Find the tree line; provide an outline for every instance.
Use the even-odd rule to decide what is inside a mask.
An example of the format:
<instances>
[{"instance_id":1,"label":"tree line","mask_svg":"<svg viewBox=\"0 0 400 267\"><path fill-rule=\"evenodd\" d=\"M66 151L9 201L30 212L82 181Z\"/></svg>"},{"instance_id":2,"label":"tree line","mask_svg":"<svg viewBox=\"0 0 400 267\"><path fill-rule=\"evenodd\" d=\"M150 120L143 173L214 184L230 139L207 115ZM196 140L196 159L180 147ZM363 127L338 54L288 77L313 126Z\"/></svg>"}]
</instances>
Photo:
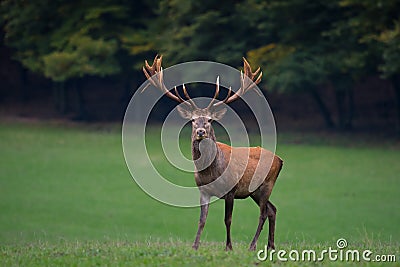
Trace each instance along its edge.
<instances>
[{"instance_id":1,"label":"tree line","mask_svg":"<svg viewBox=\"0 0 400 267\"><path fill-rule=\"evenodd\" d=\"M54 81L55 100L62 111L65 91L75 87L79 98L79 81L90 76L115 76L129 84L132 79L141 79L131 74L136 70L140 70L144 59L152 59L157 52L168 58L166 63L170 65L180 62L198 60L210 60L240 67L242 56L246 56L252 65L260 65L264 71L264 81L260 88L280 92L304 92L314 99L327 126L331 128L351 129L354 111L354 85L368 77L377 75L391 83L396 96L397 114L397 127L400 131L400 0L334 0L330 1L286 0L263 1L259 0L220 1L170 0L111 0L97 1L3 0L0 5L1 22L4 33L4 43L13 49L15 58L28 70L42 75ZM316 89L334 88L338 116L336 120Z\"/></svg>"}]
</instances>

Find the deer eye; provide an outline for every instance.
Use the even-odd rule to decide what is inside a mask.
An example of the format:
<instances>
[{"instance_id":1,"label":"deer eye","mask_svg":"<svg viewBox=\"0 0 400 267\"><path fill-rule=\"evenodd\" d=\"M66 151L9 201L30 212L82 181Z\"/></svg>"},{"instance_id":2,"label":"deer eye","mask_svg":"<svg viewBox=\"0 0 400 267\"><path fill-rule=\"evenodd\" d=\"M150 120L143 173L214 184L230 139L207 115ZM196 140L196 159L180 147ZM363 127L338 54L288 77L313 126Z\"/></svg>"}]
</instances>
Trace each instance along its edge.
<instances>
[{"instance_id":1,"label":"deer eye","mask_svg":"<svg viewBox=\"0 0 400 267\"><path fill-rule=\"evenodd\" d=\"M208 118L208 123L211 123L212 121L211 117L209 120Z\"/></svg>"}]
</instances>

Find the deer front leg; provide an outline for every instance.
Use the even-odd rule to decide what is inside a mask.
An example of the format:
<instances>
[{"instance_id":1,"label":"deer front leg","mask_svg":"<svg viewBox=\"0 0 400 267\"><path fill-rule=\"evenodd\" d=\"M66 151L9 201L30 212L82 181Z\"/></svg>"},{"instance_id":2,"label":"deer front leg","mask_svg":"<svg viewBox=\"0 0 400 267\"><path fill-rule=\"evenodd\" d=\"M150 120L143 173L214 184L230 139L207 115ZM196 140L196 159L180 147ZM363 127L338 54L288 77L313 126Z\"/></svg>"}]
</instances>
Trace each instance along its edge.
<instances>
[{"instance_id":1,"label":"deer front leg","mask_svg":"<svg viewBox=\"0 0 400 267\"><path fill-rule=\"evenodd\" d=\"M225 222L227 238L226 241L226 246L225 250L232 250L232 245L231 240L230 229L232 218L233 207L234 201L234 193L230 192L225 197Z\"/></svg>"},{"instance_id":2,"label":"deer front leg","mask_svg":"<svg viewBox=\"0 0 400 267\"><path fill-rule=\"evenodd\" d=\"M199 246L200 238L200 237L205 225L208 212L209 204L210 197L208 195L201 193L200 198L201 209L199 222L198 229L195 240L192 246L193 249L197 250Z\"/></svg>"}]
</instances>

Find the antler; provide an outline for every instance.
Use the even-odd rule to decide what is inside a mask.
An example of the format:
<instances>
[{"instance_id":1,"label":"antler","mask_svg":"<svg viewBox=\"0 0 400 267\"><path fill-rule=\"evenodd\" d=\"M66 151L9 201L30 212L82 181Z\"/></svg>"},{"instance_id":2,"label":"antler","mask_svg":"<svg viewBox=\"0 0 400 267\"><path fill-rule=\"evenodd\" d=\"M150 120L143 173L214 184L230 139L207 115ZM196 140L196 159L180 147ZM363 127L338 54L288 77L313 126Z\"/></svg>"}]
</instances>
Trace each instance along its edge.
<instances>
[{"instance_id":1,"label":"antler","mask_svg":"<svg viewBox=\"0 0 400 267\"><path fill-rule=\"evenodd\" d=\"M218 98L219 92L219 77L218 75L216 82L216 89L215 94L213 98L209 104L206 109L208 109L213 106L214 101Z\"/></svg>"},{"instance_id":2,"label":"antler","mask_svg":"<svg viewBox=\"0 0 400 267\"><path fill-rule=\"evenodd\" d=\"M145 86L142 90L142 92L148 88L150 84L159 89L167 96L172 99L180 103L184 103L189 106L196 108L197 107L193 101L188 94L185 85L183 85L183 90L184 94L187 99L187 102L181 97L175 85L175 94L171 93L167 88L164 83L163 76L163 70L161 65L162 63L162 56L156 55L154 59L153 64L150 66L147 60L145 60L145 65L142 69L146 77L150 83Z\"/></svg>"},{"instance_id":3,"label":"antler","mask_svg":"<svg viewBox=\"0 0 400 267\"><path fill-rule=\"evenodd\" d=\"M161 65L162 61L162 56L155 55L157 56L154 59L153 64L150 66L147 60L145 60L145 66L142 68L145 75L149 82L143 89L142 92L148 88L150 84L159 89L167 96L172 99L180 103L184 103L189 106L194 108L198 108L187 92L185 85L183 85L183 92L187 100L184 100L180 95L178 91L176 85L174 89L175 93L174 94L168 90L164 83L163 76L163 70ZM262 73L259 68L254 72L251 71L251 66L243 56L244 68L243 72L241 71L240 81L241 85L239 89L232 96L232 90L230 86L229 90L224 100L213 103L217 100L219 93L219 76L217 77L216 86L216 91L214 96L207 108L216 107L222 105L223 103L227 104L232 102L236 100L242 96L247 92L255 87L261 81Z\"/></svg>"},{"instance_id":4,"label":"antler","mask_svg":"<svg viewBox=\"0 0 400 267\"><path fill-rule=\"evenodd\" d=\"M213 103L215 101L216 97L214 95L214 97L209 106L210 108L212 103L214 107L216 107L222 105L223 103L227 104L232 102L236 100L253 88L259 83L260 83L262 75L262 72L260 72L260 67L254 72L251 71L251 66L243 56L244 68L244 74L241 70L241 78L240 76L241 87L231 96L232 91L230 87L227 95L225 99L214 104ZM217 79L217 89L219 92L219 76ZM218 96L217 92L215 95Z\"/></svg>"}]
</instances>

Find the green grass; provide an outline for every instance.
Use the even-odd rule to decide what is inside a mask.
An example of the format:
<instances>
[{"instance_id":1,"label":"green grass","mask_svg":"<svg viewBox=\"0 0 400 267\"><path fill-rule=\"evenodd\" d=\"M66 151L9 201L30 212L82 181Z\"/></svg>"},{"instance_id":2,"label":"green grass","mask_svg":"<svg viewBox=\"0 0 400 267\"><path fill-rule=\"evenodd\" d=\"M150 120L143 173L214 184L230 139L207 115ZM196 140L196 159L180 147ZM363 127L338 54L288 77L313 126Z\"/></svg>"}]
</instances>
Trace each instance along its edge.
<instances>
[{"instance_id":1,"label":"green grass","mask_svg":"<svg viewBox=\"0 0 400 267\"><path fill-rule=\"evenodd\" d=\"M4 266L10 266L14 265L27 266L97 266L223 266L253 266L260 265L265 266L280 265L276 259L273 263L268 260L262 261L258 260L255 252L247 251L247 244L242 242L236 245L235 251L224 252L222 243L207 242L197 251L192 250L189 243L176 240L172 240L161 242L153 240L148 242L116 241L101 242L97 241L83 242L69 242L61 241L55 244L44 242L22 245L9 245L1 247L1 259ZM341 266L345 265L356 266L363 265L367 266L373 263L361 261L354 262L338 261L330 261L327 256L323 261L286 262L284 266ZM299 250L314 249L317 253L331 246L321 244L309 246L303 243L298 243L289 245L285 244L280 247L290 252L294 248ZM374 243L374 255L390 255L399 254L400 250L394 246ZM349 249L358 249L362 251L372 245L364 243ZM397 263L391 262L377 263L373 265L390 266Z\"/></svg>"},{"instance_id":2,"label":"green grass","mask_svg":"<svg viewBox=\"0 0 400 267\"><path fill-rule=\"evenodd\" d=\"M133 181L125 165L121 145L120 130L116 127L77 126L43 123L9 123L1 122L0 130L0 264L5 266L20 265L50 266L59 265L166 265L247 266L257 262L255 254L246 250L256 228L258 220L258 208L250 199L236 201L233 215L232 232L234 252L223 252L225 235L223 219L223 201L218 201L211 205L206 227L202 237L203 243L199 252L192 251L190 246L197 228L199 208L177 208L160 203L145 194ZM270 199L278 208L276 243L278 249L334 247L337 238L346 238L350 247L367 247L375 252L400 254L400 208L400 150L394 140L376 140L350 135L345 138L332 134L321 135L285 133L280 136L276 152L285 160L284 167ZM151 153L158 154L157 135L150 133L149 141ZM174 174L163 158L155 158L157 165L168 174ZM266 242L267 231L263 231L258 244L261 249ZM188 184L194 184L192 175L182 174ZM181 148L189 150L188 142L183 142Z\"/></svg>"}]
</instances>

